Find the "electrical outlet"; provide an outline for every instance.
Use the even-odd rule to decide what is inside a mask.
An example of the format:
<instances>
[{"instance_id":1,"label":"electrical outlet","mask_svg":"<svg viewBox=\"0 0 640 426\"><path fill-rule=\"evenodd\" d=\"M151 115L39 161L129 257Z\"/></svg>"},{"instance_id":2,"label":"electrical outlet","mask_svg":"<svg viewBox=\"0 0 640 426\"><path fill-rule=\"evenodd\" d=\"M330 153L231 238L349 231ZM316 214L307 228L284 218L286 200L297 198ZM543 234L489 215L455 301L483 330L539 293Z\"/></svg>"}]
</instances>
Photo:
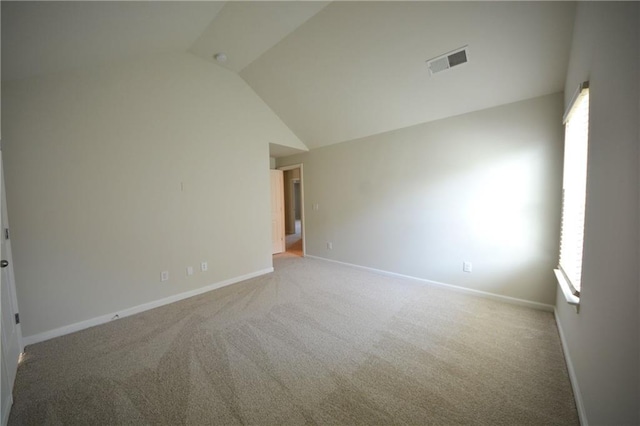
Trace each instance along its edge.
<instances>
[{"instance_id":1,"label":"electrical outlet","mask_svg":"<svg viewBox=\"0 0 640 426\"><path fill-rule=\"evenodd\" d=\"M194 268L192 266L188 266L186 269L187 276L192 276L194 273Z\"/></svg>"},{"instance_id":2,"label":"electrical outlet","mask_svg":"<svg viewBox=\"0 0 640 426\"><path fill-rule=\"evenodd\" d=\"M204 272L208 270L208 266L207 262L201 262L201 271Z\"/></svg>"},{"instance_id":3,"label":"electrical outlet","mask_svg":"<svg viewBox=\"0 0 640 426\"><path fill-rule=\"evenodd\" d=\"M469 273L473 272L472 271L472 263L467 261L464 261L463 264L463 271Z\"/></svg>"},{"instance_id":4,"label":"electrical outlet","mask_svg":"<svg viewBox=\"0 0 640 426\"><path fill-rule=\"evenodd\" d=\"M169 279L169 272L167 271L162 271L161 274L161 280L162 282L170 280Z\"/></svg>"},{"instance_id":5,"label":"electrical outlet","mask_svg":"<svg viewBox=\"0 0 640 426\"><path fill-rule=\"evenodd\" d=\"M332 250L333 248L332 242L327 242L327 248L328 250Z\"/></svg>"}]
</instances>

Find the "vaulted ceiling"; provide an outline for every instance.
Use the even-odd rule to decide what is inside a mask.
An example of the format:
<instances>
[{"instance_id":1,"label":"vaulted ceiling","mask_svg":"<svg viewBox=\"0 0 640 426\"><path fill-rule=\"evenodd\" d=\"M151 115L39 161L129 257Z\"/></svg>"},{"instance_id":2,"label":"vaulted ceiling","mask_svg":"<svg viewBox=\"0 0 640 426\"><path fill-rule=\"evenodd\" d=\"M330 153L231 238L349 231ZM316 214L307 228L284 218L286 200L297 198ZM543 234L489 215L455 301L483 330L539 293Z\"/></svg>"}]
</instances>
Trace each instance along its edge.
<instances>
[{"instance_id":1,"label":"vaulted ceiling","mask_svg":"<svg viewBox=\"0 0 640 426\"><path fill-rule=\"evenodd\" d=\"M567 67L575 7L574 2L414 2L392 1L370 2L269 2L2 2L2 81L61 71L165 51L186 51L238 73L310 149L547 94L562 90ZM431 76L424 61L466 45L469 52L469 63ZM212 57L217 53L225 53L228 60L218 64ZM274 150L274 156L290 152Z\"/></svg>"}]
</instances>

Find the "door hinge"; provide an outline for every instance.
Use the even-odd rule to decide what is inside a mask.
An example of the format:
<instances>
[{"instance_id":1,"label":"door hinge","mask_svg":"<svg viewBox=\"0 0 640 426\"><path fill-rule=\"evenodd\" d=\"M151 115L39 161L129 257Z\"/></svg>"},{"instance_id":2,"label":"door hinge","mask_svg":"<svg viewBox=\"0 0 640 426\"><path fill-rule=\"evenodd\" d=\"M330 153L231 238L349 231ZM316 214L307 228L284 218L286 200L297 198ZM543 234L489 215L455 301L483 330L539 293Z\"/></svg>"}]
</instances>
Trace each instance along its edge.
<instances>
[{"instance_id":1,"label":"door hinge","mask_svg":"<svg viewBox=\"0 0 640 426\"><path fill-rule=\"evenodd\" d=\"M9 228L5 228L4 231L5 240L9 240Z\"/></svg>"},{"instance_id":2,"label":"door hinge","mask_svg":"<svg viewBox=\"0 0 640 426\"><path fill-rule=\"evenodd\" d=\"M18 324L20 324L20 320L19 313L15 313L15 322L16 326Z\"/></svg>"}]
</instances>

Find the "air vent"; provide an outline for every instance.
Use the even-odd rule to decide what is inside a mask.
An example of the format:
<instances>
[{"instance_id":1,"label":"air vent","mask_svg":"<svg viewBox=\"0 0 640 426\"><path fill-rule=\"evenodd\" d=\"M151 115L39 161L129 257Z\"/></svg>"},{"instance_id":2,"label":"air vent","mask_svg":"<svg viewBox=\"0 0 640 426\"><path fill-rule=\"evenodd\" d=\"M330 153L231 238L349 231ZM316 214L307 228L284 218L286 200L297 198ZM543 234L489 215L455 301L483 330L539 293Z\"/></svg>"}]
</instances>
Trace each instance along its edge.
<instances>
[{"instance_id":1,"label":"air vent","mask_svg":"<svg viewBox=\"0 0 640 426\"><path fill-rule=\"evenodd\" d=\"M431 75L447 70L454 67L468 62L468 45L432 59L426 61Z\"/></svg>"}]
</instances>

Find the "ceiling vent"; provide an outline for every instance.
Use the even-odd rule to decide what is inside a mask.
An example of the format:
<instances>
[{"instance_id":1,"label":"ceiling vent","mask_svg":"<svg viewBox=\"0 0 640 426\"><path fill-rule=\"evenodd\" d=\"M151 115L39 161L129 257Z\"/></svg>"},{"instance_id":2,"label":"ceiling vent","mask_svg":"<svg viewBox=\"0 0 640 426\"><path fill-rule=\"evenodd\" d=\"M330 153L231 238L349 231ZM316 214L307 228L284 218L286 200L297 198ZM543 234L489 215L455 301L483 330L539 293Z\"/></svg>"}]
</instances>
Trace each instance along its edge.
<instances>
[{"instance_id":1,"label":"ceiling vent","mask_svg":"<svg viewBox=\"0 0 640 426\"><path fill-rule=\"evenodd\" d=\"M426 61L431 75L447 70L454 67L468 62L468 45L463 47L455 50L440 56L431 59Z\"/></svg>"}]
</instances>

